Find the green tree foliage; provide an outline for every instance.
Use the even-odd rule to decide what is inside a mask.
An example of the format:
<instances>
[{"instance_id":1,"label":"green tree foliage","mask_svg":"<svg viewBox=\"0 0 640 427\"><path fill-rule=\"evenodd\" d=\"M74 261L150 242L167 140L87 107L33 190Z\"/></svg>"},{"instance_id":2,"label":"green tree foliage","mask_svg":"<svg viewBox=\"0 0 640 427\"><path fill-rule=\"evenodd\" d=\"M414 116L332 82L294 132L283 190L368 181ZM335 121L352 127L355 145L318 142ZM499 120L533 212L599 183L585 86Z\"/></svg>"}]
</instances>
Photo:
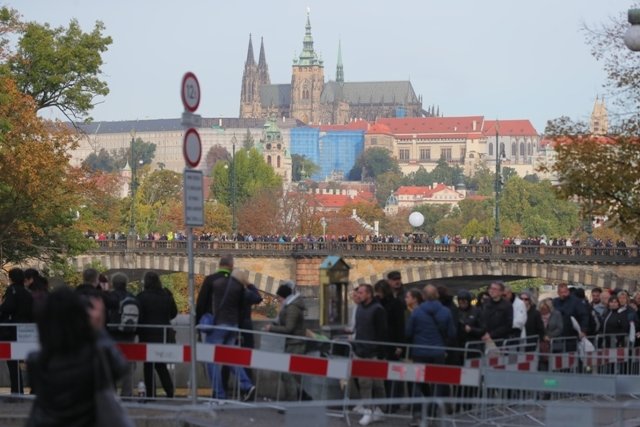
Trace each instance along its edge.
<instances>
[{"instance_id":1,"label":"green tree foliage","mask_svg":"<svg viewBox=\"0 0 640 427\"><path fill-rule=\"evenodd\" d=\"M304 179L312 176L320 170L319 166L305 156L303 155L294 154L291 156L292 160L292 179L295 183ZM301 175L304 169L304 177Z\"/></svg>"},{"instance_id":2,"label":"green tree foliage","mask_svg":"<svg viewBox=\"0 0 640 427\"><path fill-rule=\"evenodd\" d=\"M254 148L249 151L242 149L237 152L233 161L229 163L219 162L214 166L213 173L213 178L211 186L212 197L227 206L231 206L232 204L234 170L235 168L235 186L236 206L241 206L247 200L262 191L269 189L279 189L282 185L282 180L275 172L272 167L267 164L261 154Z\"/></svg>"},{"instance_id":3,"label":"green tree foliage","mask_svg":"<svg viewBox=\"0 0 640 427\"><path fill-rule=\"evenodd\" d=\"M376 198L380 206L385 206L386 202L390 195L402 185L403 181L403 175L399 172L395 172L391 171L384 173L380 174L376 179Z\"/></svg>"},{"instance_id":4,"label":"green tree foliage","mask_svg":"<svg viewBox=\"0 0 640 427\"><path fill-rule=\"evenodd\" d=\"M370 179L374 180L381 174L390 172L401 173L398 162L397 160L391 157L391 153L386 149L381 147L376 147L364 150L358 158L357 158L354 166L349 174L349 180L365 180Z\"/></svg>"},{"instance_id":5,"label":"green tree foliage","mask_svg":"<svg viewBox=\"0 0 640 427\"><path fill-rule=\"evenodd\" d=\"M92 31L88 33L83 32L77 20L71 20L68 27L51 28L49 24L42 24L31 22L24 25L19 29L19 38L16 52L9 56L8 63L11 75L16 81L20 91L31 96L35 101L37 110L51 107L57 109L72 121L89 119L88 114L95 104L97 97L106 96L109 91L106 82L100 79L101 69L103 63L102 56L112 42L111 38L103 35L105 28L102 22L97 21ZM3 8L5 18L7 11Z\"/></svg>"},{"instance_id":6,"label":"green tree foliage","mask_svg":"<svg viewBox=\"0 0 640 427\"><path fill-rule=\"evenodd\" d=\"M510 222L519 226L525 235L534 237L544 235L548 237L562 237L571 236L580 225L578 208L576 204L565 200L559 200L556 196L551 183L546 180L538 184L533 184L518 177L513 177L505 184L501 199L501 220L505 222L505 226ZM515 235L518 229L514 227L510 233L504 235Z\"/></svg>"},{"instance_id":7,"label":"green tree foliage","mask_svg":"<svg viewBox=\"0 0 640 427\"><path fill-rule=\"evenodd\" d=\"M118 170L118 162L116 158L105 149L101 148L96 154L96 152L92 153L83 161L82 165L90 170L94 171L113 172Z\"/></svg>"},{"instance_id":8,"label":"green tree foliage","mask_svg":"<svg viewBox=\"0 0 640 427\"><path fill-rule=\"evenodd\" d=\"M431 173L431 177L432 183L443 183L449 186L452 186L464 181L463 174L463 170L458 166L452 167L444 158L440 158L436 166Z\"/></svg>"},{"instance_id":9,"label":"green tree foliage","mask_svg":"<svg viewBox=\"0 0 640 427\"><path fill-rule=\"evenodd\" d=\"M468 189L474 191L478 194L486 196L490 196L494 194L495 190L495 173L490 170L486 165L487 164L481 163L478 167L474 174L468 181Z\"/></svg>"},{"instance_id":10,"label":"green tree foliage","mask_svg":"<svg viewBox=\"0 0 640 427\"><path fill-rule=\"evenodd\" d=\"M246 133L242 142L242 145L244 149L248 151L249 150L254 147L255 143L254 144L254 139L249 129L247 129Z\"/></svg>"}]
</instances>

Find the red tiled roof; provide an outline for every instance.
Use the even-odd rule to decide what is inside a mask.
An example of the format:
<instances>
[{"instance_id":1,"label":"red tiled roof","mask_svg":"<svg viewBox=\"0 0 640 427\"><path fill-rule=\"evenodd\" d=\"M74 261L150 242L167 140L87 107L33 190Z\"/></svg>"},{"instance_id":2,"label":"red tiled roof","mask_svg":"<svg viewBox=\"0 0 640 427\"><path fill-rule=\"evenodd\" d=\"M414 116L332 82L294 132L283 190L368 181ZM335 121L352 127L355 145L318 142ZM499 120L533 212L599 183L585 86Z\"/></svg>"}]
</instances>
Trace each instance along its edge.
<instances>
[{"instance_id":1,"label":"red tiled roof","mask_svg":"<svg viewBox=\"0 0 640 427\"><path fill-rule=\"evenodd\" d=\"M392 133L390 128L386 125L385 124L376 122L376 123L372 124L367 132L369 134L390 134Z\"/></svg>"},{"instance_id":2,"label":"red tiled roof","mask_svg":"<svg viewBox=\"0 0 640 427\"><path fill-rule=\"evenodd\" d=\"M446 185L441 183L437 183L434 188L423 186L402 186L398 188L395 193L398 196L415 196L432 197L436 193L448 189Z\"/></svg>"},{"instance_id":3,"label":"red tiled roof","mask_svg":"<svg viewBox=\"0 0 640 427\"><path fill-rule=\"evenodd\" d=\"M388 126L392 134L413 134L417 133L432 134L441 134L481 132L484 116L465 116L463 117L438 117L416 118L382 118L377 120L376 123ZM475 131L474 128L474 121L475 123Z\"/></svg>"},{"instance_id":4,"label":"red tiled roof","mask_svg":"<svg viewBox=\"0 0 640 427\"><path fill-rule=\"evenodd\" d=\"M483 133L487 136L494 136L496 132L496 122L499 123L498 127L499 135L510 136L532 136L539 135L529 120L524 119L522 120L487 120L484 122Z\"/></svg>"}]
</instances>

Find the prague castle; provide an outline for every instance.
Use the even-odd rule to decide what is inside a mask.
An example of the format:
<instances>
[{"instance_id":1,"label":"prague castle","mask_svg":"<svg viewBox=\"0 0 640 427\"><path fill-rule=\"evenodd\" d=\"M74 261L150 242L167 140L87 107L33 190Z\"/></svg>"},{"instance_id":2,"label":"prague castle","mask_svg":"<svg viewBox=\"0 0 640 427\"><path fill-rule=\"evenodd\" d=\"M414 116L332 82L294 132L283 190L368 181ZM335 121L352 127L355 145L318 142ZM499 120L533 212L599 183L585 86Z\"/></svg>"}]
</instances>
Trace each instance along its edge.
<instances>
[{"instance_id":1,"label":"prague castle","mask_svg":"<svg viewBox=\"0 0 640 427\"><path fill-rule=\"evenodd\" d=\"M242 80L240 107L240 118L259 118L278 117L293 118L312 125L331 124L344 124L357 119L372 121L382 117L421 117L438 115L433 110L425 111L422 107L422 99L416 95L410 81L345 82L340 45L338 49L338 57L335 81L325 82L325 77L323 61L314 49L309 13L307 17L302 53L293 60L291 84L271 84L268 69L263 41L261 41L258 63L255 62L251 35Z\"/></svg>"}]
</instances>

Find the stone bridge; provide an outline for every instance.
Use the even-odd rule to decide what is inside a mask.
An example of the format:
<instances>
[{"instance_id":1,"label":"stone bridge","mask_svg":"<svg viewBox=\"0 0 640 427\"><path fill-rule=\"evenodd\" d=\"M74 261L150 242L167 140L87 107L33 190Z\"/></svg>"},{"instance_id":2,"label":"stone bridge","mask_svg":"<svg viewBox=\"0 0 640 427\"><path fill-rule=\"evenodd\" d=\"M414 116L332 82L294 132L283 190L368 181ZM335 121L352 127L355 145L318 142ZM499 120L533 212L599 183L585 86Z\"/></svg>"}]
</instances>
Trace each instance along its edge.
<instances>
[{"instance_id":1,"label":"stone bridge","mask_svg":"<svg viewBox=\"0 0 640 427\"><path fill-rule=\"evenodd\" d=\"M248 271L250 280L262 291L273 294L282 281L292 279L301 286L309 286L308 291L313 294L319 279L319 265L327 255L341 255L351 267L350 280L354 283L374 283L392 270L400 270L405 284L422 284L435 281L451 286L480 287L497 278L507 281L529 278L542 278L551 283L566 282L580 283L584 285L626 289L632 291L637 288L640 274L640 259L638 247L613 248L536 246L454 245L379 243L334 243L221 242L195 241L193 250L194 254L195 275L207 275L216 270L221 255L234 254L236 268ZM97 247L90 252L72 259L72 263L79 271L94 262L111 271L119 270L131 273L155 270L160 273L188 272L186 241L107 241L97 241Z\"/></svg>"}]
</instances>

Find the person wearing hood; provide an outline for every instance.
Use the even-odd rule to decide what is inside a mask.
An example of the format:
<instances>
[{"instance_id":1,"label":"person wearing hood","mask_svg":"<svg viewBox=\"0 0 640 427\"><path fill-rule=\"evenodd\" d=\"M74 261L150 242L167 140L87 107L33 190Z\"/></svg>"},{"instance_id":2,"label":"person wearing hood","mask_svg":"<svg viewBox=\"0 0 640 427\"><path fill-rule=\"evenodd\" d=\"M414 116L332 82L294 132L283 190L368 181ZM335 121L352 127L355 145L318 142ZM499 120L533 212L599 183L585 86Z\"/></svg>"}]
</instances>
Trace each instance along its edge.
<instances>
[{"instance_id":1,"label":"person wearing hood","mask_svg":"<svg viewBox=\"0 0 640 427\"><path fill-rule=\"evenodd\" d=\"M268 332L304 337L306 330L304 323L304 315L305 307L304 300L299 293L293 293L292 287L286 284L282 284L278 289L276 293L279 299L281 307L276 323L265 326L264 330ZM310 396L303 389L299 375L283 374L283 380L285 387L285 393L295 391L295 400L311 400ZM285 351L291 354L304 354L306 349L306 343L304 339L286 338Z\"/></svg>"}]
</instances>

